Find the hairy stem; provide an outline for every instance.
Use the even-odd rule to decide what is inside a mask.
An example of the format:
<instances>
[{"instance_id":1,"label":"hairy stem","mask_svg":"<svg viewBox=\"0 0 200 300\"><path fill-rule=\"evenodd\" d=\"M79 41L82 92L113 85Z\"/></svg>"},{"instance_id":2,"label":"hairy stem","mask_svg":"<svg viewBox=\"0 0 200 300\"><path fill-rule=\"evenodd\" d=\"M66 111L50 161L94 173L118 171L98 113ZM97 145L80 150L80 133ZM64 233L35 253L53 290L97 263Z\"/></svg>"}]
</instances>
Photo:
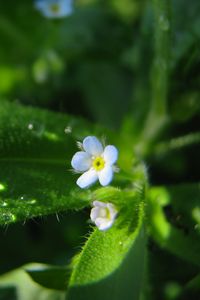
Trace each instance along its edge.
<instances>
[{"instance_id":1,"label":"hairy stem","mask_svg":"<svg viewBox=\"0 0 200 300\"><path fill-rule=\"evenodd\" d=\"M160 133L164 126L165 126L168 119L167 114L167 104L168 88L169 66L170 40L170 5L168 0L153 0L154 22L155 46L154 50L155 54L151 72L151 84L152 88L151 99L151 105L145 126L143 134L143 138L146 142L154 140L156 136Z\"/></svg>"},{"instance_id":2,"label":"hairy stem","mask_svg":"<svg viewBox=\"0 0 200 300\"><path fill-rule=\"evenodd\" d=\"M160 143L155 147L155 151L154 149L156 155L163 154L164 154L169 151L178 150L185 147L195 144L200 143L200 132L194 132L196 133L191 133L187 135L180 137L174 138L169 141Z\"/></svg>"}]
</instances>

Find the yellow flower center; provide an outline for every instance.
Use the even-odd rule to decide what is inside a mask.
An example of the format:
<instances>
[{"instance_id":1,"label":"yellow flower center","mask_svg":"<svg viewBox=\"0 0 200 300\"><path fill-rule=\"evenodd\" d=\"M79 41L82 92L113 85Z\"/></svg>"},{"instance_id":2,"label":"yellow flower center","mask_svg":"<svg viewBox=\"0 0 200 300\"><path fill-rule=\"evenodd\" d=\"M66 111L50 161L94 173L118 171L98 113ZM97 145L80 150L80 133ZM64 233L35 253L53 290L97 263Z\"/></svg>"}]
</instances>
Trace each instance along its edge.
<instances>
[{"instance_id":1,"label":"yellow flower center","mask_svg":"<svg viewBox=\"0 0 200 300\"><path fill-rule=\"evenodd\" d=\"M50 6L50 10L54 13L58 13L60 9L60 8L59 4L53 3L55 4L51 4Z\"/></svg>"},{"instance_id":2,"label":"yellow flower center","mask_svg":"<svg viewBox=\"0 0 200 300\"><path fill-rule=\"evenodd\" d=\"M99 215L98 217L105 218L105 219L109 219L110 221L111 217L110 212L108 208L107 207L105 208L100 208Z\"/></svg>"},{"instance_id":3,"label":"yellow flower center","mask_svg":"<svg viewBox=\"0 0 200 300\"><path fill-rule=\"evenodd\" d=\"M99 171L103 169L105 165L105 162L103 158L101 157L97 157L93 160L92 164L93 168L97 171Z\"/></svg>"}]
</instances>

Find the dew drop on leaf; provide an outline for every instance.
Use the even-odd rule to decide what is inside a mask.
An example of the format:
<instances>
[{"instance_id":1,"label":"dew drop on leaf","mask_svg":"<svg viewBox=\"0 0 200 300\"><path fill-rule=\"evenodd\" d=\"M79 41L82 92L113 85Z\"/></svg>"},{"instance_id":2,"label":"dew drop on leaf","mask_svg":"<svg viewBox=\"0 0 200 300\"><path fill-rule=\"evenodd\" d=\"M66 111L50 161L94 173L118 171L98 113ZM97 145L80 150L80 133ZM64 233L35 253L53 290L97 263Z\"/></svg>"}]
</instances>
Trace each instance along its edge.
<instances>
[{"instance_id":1,"label":"dew drop on leaf","mask_svg":"<svg viewBox=\"0 0 200 300\"><path fill-rule=\"evenodd\" d=\"M66 126L64 130L65 134L70 134L72 131L72 127L71 126L67 126L67 128Z\"/></svg>"},{"instance_id":2,"label":"dew drop on leaf","mask_svg":"<svg viewBox=\"0 0 200 300\"><path fill-rule=\"evenodd\" d=\"M9 222L13 222L16 221L17 217L13 214L9 212L7 213L3 213L1 217L1 218L5 223Z\"/></svg>"},{"instance_id":3,"label":"dew drop on leaf","mask_svg":"<svg viewBox=\"0 0 200 300\"><path fill-rule=\"evenodd\" d=\"M28 202L26 201L30 199L26 194L24 194L22 195L19 197L19 200L24 201Z\"/></svg>"},{"instance_id":4,"label":"dew drop on leaf","mask_svg":"<svg viewBox=\"0 0 200 300\"><path fill-rule=\"evenodd\" d=\"M33 130L33 124L31 123L28 124L28 129L31 130Z\"/></svg>"},{"instance_id":5,"label":"dew drop on leaf","mask_svg":"<svg viewBox=\"0 0 200 300\"><path fill-rule=\"evenodd\" d=\"M30 121L30 122L27 127L30 132L36 136L41 137L43 134L45 129L44 125L38 122L34 121Z\"/></svg>"}]
</instances>

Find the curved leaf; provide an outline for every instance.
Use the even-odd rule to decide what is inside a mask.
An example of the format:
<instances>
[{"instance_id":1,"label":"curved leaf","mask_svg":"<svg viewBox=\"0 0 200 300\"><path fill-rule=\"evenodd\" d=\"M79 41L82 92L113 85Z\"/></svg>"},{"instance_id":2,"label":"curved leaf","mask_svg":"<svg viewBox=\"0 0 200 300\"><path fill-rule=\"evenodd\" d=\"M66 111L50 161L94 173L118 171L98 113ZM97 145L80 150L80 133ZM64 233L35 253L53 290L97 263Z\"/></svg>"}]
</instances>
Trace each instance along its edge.
<instances>
[{"instance_id":1,"label":"curved leaf","mask_svg":"<svg viewBox=\"0 0 200 300\"><path fill-rule=\"evenodd\" d=\"M41 268L45 265L41 264L32 263L34 264L29 264L0 276L0 298L5 296L6 294L7 298L3 298L1 299L25 300L30 299L28 300L33 300L37 299L44 300L52 299L57 300L65 300L65 293L62 291L58 291L42 287L33 281L31 279L24 269L29 268L38 267L36 268Z\"/></svg>"},{"instance_id":2,"label":"curved leaf","mask_svg":"<svg viewBox=\"0 0 200 300\"><path fill-rule=\"evenodd\" d=\"M81 140L87 135L96 134L100 133L99 129L92 127L89 123L61 114L19 105L14 103L10 104L6 102L2 102L0 108L0 224L6 224L20 220L57 212L68 209L80 209L88 204L88 191L82 191L76 187L76 183L77 176L73 175L70 169L71 167L70 163L72 155L77 151L76 144L76 140Z\"/></svg>"},{"instance_id":3,"label":"curved leaf","mask_svg":"<svg viewBox=\"0 0 200 300\"><path fill-rule=\"evenodd\" d=\"M180 223L184 223L192 232L195 228L198 234L199 232L200 234L200 184L198 183L192 183L188 184L182 184L175 186L174 186L167 188L168 192L170 196L171 202L173 209L174 214L178 216L179 222Z\"/></svg>"},{"instance_id":4,"label":"curved leaf","mask_svg":"<svg viewBox=\"0 0 200 300\"><path fill-rule=\"evenodd\" d=\"M149 195L149 221L150 231L153 237L160 246L165 248L182 259L194 264L200 267L200 248L199 235L195 228L195 222L192 227L192 212L194 208L199 208L199 185L192 184L190 185L175 186L166 188L151 188ZM172 212L175 207L175 218L181 218L181 224L172 218L171 220L165 213L164 209L171 204L172 206Z\"/></svg>"},{"instance_id":5,"label":"curved leaf","mask_svg":"<svg viewBox=\"0 0 200 300\"><path fill-rule=\"evenodd\" d=\"M26 267L25 271L26 271L33 280L34 281L44 287L57 290L66 291L68 282L69 274L69 268L65 267L58 266L42 265L35 264L30 267Z\"/></svg>"},{"instance_id":6,"label":"curved leaf","mask_svg":"<svg viewBox=\"0 0 200 300\"><path fill-rule=\"evenodd\" d=\"M126 192L120 192L125 201L129 202L128 211L124 211L123 208L119 211L119 216L112 228L105 232L101 232L97 229L92 233L79 255L75 259L73 270L69 284L69 290L68 299L83 299L83 297L90 299L112 299L122 299L122 292L127 291L127 297L124 295L123 299L132 299L133 294L138 296L133 299L138 299L141 292L141 288L144 269L145 236L142 228L144 213L144 202L137 193L131 198L126 196ZM118 190L115 196L120 193ZM112 297L115 292L115 298ZM103 296L101 293L103 288ZM134 285L134 290L132 289ZM105 202L105 194L104 199Z\"/></svg>"}]
</instances>

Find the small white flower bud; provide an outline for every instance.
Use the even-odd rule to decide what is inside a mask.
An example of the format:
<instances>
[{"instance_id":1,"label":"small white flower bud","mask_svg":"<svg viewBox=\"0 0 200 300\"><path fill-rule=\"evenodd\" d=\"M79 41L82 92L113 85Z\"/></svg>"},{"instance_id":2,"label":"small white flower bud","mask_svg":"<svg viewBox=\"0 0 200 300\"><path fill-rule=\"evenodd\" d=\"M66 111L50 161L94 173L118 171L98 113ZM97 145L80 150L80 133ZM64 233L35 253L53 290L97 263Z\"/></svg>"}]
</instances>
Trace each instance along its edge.
<instances>
[{"instance_id":1,"label":"small white flower bud","mask_svg":"<svg viewBox=\"0 0 200 300\"><path fill-rule=\"evenodd\" d=\"M103 231L109 229L112 225L117 215L117 210L115 206L111 203L106 203L98 201L94 201L93 203L93 207L91 210L90 217L92 221L99 229Z\"/></svg>"}]
</instances>

